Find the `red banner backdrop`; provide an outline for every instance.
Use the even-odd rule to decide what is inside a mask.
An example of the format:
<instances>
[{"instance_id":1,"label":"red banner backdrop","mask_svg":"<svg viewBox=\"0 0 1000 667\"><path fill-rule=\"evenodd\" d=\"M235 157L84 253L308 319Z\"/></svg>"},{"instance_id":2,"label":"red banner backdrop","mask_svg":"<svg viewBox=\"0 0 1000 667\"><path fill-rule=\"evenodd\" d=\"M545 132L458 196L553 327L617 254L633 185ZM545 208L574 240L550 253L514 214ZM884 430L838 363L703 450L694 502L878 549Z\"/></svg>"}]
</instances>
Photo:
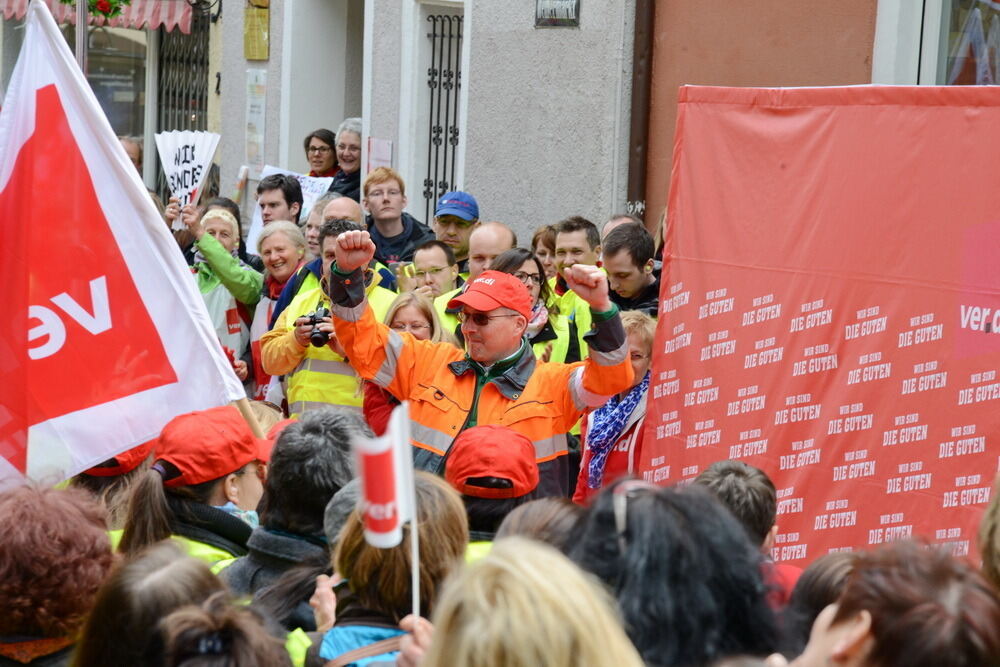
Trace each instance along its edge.
<instances>
[{"instance_id":1,"label":"red banner backdrop","mask_svg":"<svg viewBox=\"0 0 1000 667\"><path fill-rule=\"evenodd\" d=\"M640 465L644 478L664 484L688 480L718 459L741 459L768 472L778 489L778 533L774 558L802 565L831 550L867 547L909 535L949 544L955 554L977 557L976 530L998 469L1000 409L1000 152L1000 89L869 87L808 89L742 89L685 87L681 91L669 209L669 232L647 420L647 444Z\"/></svg>"}]
</instances>

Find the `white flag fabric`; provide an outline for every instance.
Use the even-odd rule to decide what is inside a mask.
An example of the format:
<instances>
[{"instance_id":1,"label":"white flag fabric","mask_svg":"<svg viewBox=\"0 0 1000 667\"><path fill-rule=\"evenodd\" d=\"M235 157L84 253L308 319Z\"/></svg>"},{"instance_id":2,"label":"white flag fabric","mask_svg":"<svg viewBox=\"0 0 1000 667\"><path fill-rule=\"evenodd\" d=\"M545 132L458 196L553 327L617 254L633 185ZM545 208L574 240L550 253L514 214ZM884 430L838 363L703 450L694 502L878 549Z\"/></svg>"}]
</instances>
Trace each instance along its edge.
<instances>
[{"instance_id":1,"label":"white flag fabric","mask_svg":"<svg viewBox=\"0 0 1000 667\"><path fill-rule=\"evenodd\" d=\"M156 133L155 140L162 167L172 196L177 197L182 207L190 203L196 203L202 186L209 170L220 139L220 135L202 131L175 131ZM174 223L174 229L183 229L184 226L179 217Z\"/></svg>"},{"instance_id":2,"label":"white flag fabric","mask_svg":"<svg viewBox=\"0 0 1000 667\"><path fill-rule=\"evenodd\" d=\"M266 164L261 173L261 179L273 174L285 174L293 176L299 181L302 190L303 200L300 216L300 220L303 224L317 199L327 193L333 181L333 177L312 177ZM257 240L263 228L263 221L260 209L255 203L253 207L252 222L246 240L246 246L255 254Z\"/></svg>"},{"instance_id":3,"label":"white flag fabric","mask_svg":"<svg viewBox=\"0 0 1000 667\"><path fill-rule=\"evenodd\" d=\"M165 423L178 414L224 404L245 394L225 357L188 266L78 67L46 5L34 0L28 10L23 44L0 114L0 271L5 289L5 312L0 331L0 488L27 478L54 483L157 435Z\"/></svg>"},{"instance_id":4,"label":"white flag fabric","mask_svg":"<svg viewBox=\"0 0 1000 667\"><path fill-rule=\"evenodd\" d=\"M402 541L402 525L414 519L415 513L414 476L410 437L410 424L407 401L403 403L392 412L385 435L374 439L360 438L354 443L358 464L358 474L361 484L365 539L371 545L380 548L392 548Z\"/></svg>"}]
</instances>

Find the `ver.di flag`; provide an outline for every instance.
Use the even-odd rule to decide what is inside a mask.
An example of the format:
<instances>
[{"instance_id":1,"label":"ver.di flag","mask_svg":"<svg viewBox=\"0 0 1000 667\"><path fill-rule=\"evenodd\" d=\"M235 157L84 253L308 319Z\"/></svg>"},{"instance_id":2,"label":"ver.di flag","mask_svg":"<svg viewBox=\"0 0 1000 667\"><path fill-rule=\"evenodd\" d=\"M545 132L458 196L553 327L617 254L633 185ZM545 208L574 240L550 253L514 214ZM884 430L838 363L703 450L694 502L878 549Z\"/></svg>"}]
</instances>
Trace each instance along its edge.
<instances>
[{"instance_id":1,"label":"ver.di flag","mask_svg":"<svg viewBox=\"0 0 1000 667\"><path fill-rule=\"evenodd\" d=\"M383 436L371 439L359 438L354 443L358 465L358 475L361 481L365 540L371 545L380 548L392 548L402 542L402 526L415 518L413 468L410 440L410 424L408 414L408 403L404 402L393 410L386 432Z\"/></svg>"},{"instance_id":2,"label":"ver.di flag","mask_svg":"<svg viewBox=\"0 0 1000 667\"><path fill-rule=\"evenodd\" d=\"M163 170L172 195L177 198L182 207L190 203L196 203L220 139L220 135L208 132L187 130L181 131L174 131L158 133L154 137ZM174 229L185 229L183 222L178 218L173 224Z\"/></svg>"},{"instance_id":3,"label":"ver.di flag","mask_svg":"<svg viewBox=\"0 0 1000 667\"><path fill-rule=\"evenodd\" d=\"M22 49L0 112L0 268L6 295L0 354L0 487L28 478L55 482L155 436L166 422L177 414L222 404L245 395L223 354L197 289L175 243L124 152L44 3L35 1L29 6Z\"/></svg>"}]
</instances>

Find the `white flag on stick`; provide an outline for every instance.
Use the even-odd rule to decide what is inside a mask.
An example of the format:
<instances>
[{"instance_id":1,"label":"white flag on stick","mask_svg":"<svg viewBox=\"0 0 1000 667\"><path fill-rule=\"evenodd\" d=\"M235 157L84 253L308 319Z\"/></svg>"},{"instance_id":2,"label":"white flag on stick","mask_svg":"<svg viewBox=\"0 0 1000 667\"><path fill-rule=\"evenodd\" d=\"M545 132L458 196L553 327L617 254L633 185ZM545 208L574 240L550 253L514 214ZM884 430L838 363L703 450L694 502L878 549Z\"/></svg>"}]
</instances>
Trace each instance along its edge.
<instances>
[{"instance_id":1,"label":"white flag on stick","mask_svg":"<svg viewBox=\"0 0 1000 667\"><path fill-rule=\"evenodd\" d=\"M410 522L411 572L411 586L413 614L420 615L419 574L419 536L412 455L410 441L410 426L408 403L404 402L394 409L384 435L375 439L359 438L354 444L361 487L361 503L366 541L376 548L391 548L401 544L403 524Z\"/></svg>"},{"instance_id":2,"label":"white flag on stick","mask_svg":"<svg viewBox=\"0 0 1000 667\"><path fill-rule=\"evenodd\" d=\"M5 317L0 324L0 487L28 479L58 481L156 436L168 420L181 413L221 405L245 395L223 353L188 267L77 65L46 5L34 0L28 10L23 44L0 114L0 278L5 286Z\"/></svg>"},{"instance_id":3,"label":"white flag on stick","mask_svg":"<svg viewBox=\"0 0 1000 667\"><path fill-rule=\"evenodd\" d=\"M155 139L159 156L172 196L177 197L182 207L190 203L196 203L202 186L209 170L220 139L220 135L202 131L175 131L156 133ZM174 229L183 229L184 226L179 217L174 223Z\"/></svg>"}]
</instances>

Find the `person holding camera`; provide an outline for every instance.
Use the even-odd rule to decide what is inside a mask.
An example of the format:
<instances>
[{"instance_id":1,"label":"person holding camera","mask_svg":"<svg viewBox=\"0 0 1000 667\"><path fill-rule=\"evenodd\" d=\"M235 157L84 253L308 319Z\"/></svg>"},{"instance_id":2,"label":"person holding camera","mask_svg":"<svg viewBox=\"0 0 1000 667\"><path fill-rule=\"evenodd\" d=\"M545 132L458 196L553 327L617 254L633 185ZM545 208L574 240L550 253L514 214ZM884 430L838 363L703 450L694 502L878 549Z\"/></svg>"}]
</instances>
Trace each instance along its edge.
<instances>
[{"instance_id":1,"label":"person holding camera","mask_svg":"<svg viewBox=\"0 0 1000 667\"><path fill-rule=\"evenodd\" d=\"M299 292L282 313L271 330L262 336L260 341L263 370L273 376L285 375L289 417L297 417L304 412L331 405L355 408L360 412L363 400L357 375L345 358L343 348L339 345L330 316L330 304L325 287L329 279L330 265L335 255L334 247L337 236L346 228L331 221L321 226L319 238L322 259L321 286Z\"/></svg>"}]
</instances>

